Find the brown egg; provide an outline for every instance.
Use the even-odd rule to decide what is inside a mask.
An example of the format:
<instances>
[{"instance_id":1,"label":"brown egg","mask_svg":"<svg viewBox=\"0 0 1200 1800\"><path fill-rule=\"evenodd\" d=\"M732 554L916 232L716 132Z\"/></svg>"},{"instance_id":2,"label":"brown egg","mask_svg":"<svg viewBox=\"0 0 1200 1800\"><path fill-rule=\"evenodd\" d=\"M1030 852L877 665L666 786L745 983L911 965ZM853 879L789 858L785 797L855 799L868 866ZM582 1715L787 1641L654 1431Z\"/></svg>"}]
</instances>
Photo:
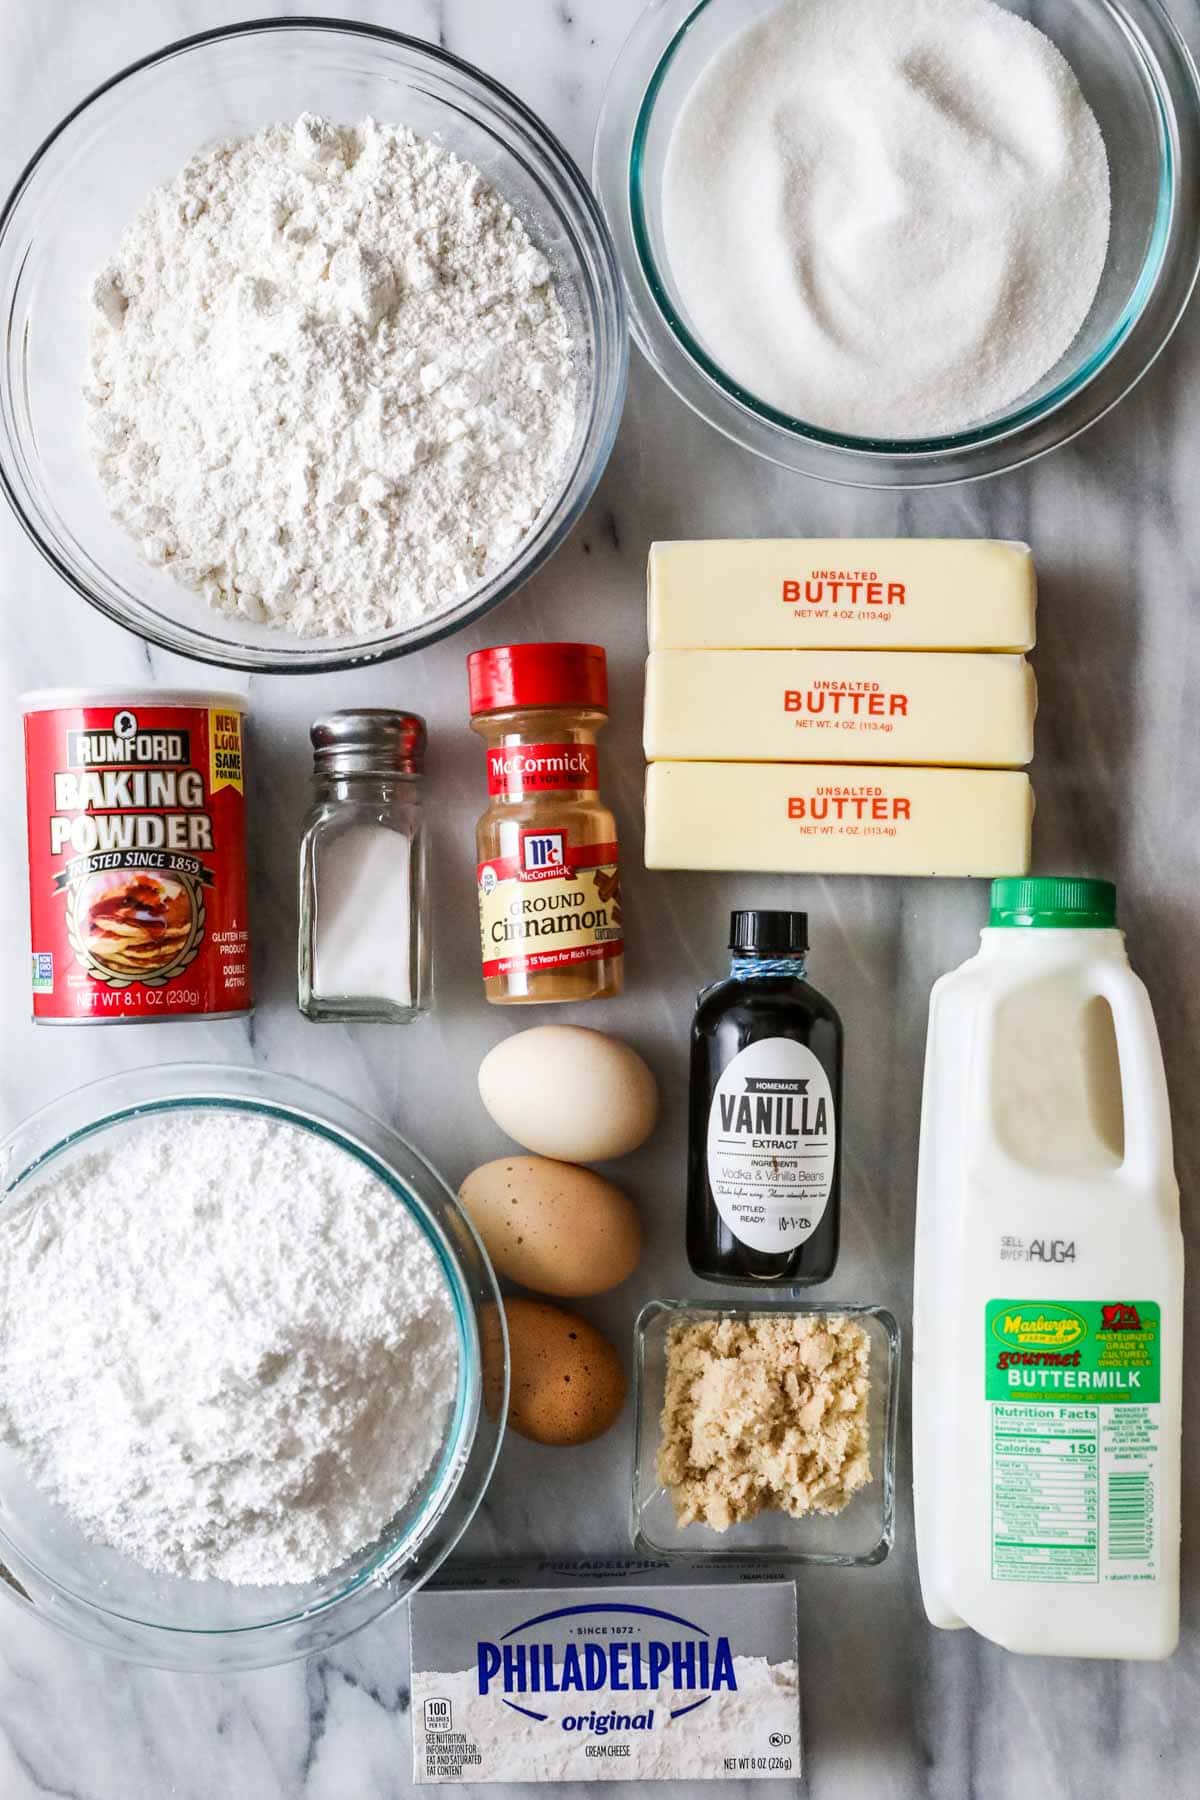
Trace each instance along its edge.
<instances>
[{"instance_id":1,"label":"brown egg","mask_svg":"<svg viewBox=\"0 0 1200 1800\"><path fill-rule=\"evenodd\" d=\"M522 1436L545 1445L578 1445L600 1436L616 1421L624 1402L626 1385L621 1363L612 1345L587 1321L550 1304L524 1299L509 1299L504 1302L509 1337L510 1365L509 1426ZM501 1393L503 1363L496 1308L485 1310L482 1328L484 1400L494 1418Z\"/></svg>"},{"instance_id":2,"label":"brown egg","mask_svg":"<svg viewBox=\"0 0 1200 1800\"><path fill-rule=\"evenodd\" d=\"M605 1292L627 1278L636 1267L641 1254L642 1230L635 1206L621 1190L597 1174L573 1164L532 1156L512 1156L488 1162L466 1178L459 1196L498 1272L537 1292L564 1297L581 1297Z\"/></svg>"}]
</instances>

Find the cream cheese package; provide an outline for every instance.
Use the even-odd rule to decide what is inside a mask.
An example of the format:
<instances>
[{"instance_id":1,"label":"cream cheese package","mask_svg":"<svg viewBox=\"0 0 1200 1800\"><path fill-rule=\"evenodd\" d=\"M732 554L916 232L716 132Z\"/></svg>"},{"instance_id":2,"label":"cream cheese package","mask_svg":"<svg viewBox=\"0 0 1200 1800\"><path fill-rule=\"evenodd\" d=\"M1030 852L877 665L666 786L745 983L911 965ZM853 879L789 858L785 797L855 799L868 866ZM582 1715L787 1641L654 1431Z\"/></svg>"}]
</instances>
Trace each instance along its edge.
<instances>
[{"instance_id":1,"label":"cream cheese package","mask_svg":"<svg viewBox=\"0 0 1200 1800\"><path fill-rule=\"evenodd\" d=\"M422 1588L410 1606L414 1780L421 1784L798 1778L801 1768L795 1586L790 1580L696 1582L689 1570L672 1577L653 1563L566 1564L522 1574L531 1585L506 1586L503 1574L466 1578L466 1585Z\"/></svg>"},{"instance_id":2,"label":"cream cheese package","mask_svg":"<svg viewBox=\"0 0 1200 1800\"><path fill-rule=\"evenodd\" d=\"M1036 578L1031 550L1022 543L979 539L834 539L679 540L652 544L648 567L648 620L650 649L774 649L772 648L1027 651L1035 642Z\"/></svg>"},{"instance_id":3,"label":"cream cheese package","mask_svg":"<svg viewBox=\"0 0 1200 1800\"><path fill-rule=\"evenodd\" d=\"M645 861L649 869L924 876L1024 875L1029 869L1034 796L1027 775L1019 771L818 764L722 763L658 761L647 767Z\"/></svg>"},{"instance_id":4,"label":"cream cheese package","mask_svg":"<svg viewBox=\"0 0 1200 1800\"><path fill-rule=\"evenodd\" d=\"M647 759L770 761L835 760L965 766L1020 767L1030 761L1033 753L1036 686L1032 670L1021 656L879 651L660 651L650 653L646 674L644 747Z\"/></svg>"}]
</instances>

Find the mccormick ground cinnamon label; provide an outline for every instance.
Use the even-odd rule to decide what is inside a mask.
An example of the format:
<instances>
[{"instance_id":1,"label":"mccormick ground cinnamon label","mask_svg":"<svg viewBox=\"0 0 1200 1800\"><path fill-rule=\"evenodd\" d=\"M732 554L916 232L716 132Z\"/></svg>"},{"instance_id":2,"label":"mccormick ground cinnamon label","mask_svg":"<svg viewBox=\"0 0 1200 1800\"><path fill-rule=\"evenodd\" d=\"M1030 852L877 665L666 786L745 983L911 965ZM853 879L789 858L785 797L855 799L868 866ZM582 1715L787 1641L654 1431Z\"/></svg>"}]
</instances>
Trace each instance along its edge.
<instances>
[{"instance_id":1,"label":"mccormick ground cinnamon label","mask_svg":"<svg viewBox=\"0 0 1200 1800\"><path fill-rule=\"evenodd\" d=\"M24 696L31 915L33 1017L40 1023L133 1022L184 1016L229 1016L250 1010L243 741L244 702L234 696L184 692L51 690Z\"/></svg>"},{"instance_id":2,"label":"mccormick ground cinnamon label","mask_svg":"<svg viewBox=\"0 0 1200 1800\"><path fill-rule=\"evenodd\" d=\"M621 992L623 973L623 928L615 822L600 800L596 735L607 720L607 676L604 650L596 645L555 643L500 646L473 653L468 662L472 726L486 742L489 806L477 824L477 873L483 981L488 1001L501 1004L587 1000Z\"/></svg>"}]
</instances>

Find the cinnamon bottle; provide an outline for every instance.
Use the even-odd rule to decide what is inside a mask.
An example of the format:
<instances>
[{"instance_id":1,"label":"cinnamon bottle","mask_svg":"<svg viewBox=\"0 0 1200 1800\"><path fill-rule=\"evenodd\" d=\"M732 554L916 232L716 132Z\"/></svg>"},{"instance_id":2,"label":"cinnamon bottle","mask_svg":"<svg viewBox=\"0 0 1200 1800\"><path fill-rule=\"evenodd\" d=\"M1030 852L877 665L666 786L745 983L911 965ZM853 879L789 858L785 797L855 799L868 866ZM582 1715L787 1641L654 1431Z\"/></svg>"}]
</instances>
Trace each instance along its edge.
<instances>
[{"instance_id":1,"label":"cinnamon bottle","mask_svg":"<svg viewBox=\"0 0 1200 1800\"><path fill-rule=\"evenodd\" d=\"M471 724L486 743L489 805L477 825L478 883L483 978L487 1000L501 1005L580 1001L618 994L623 985L623 943L616 831L612 813L600 803L596 735L607 721L607 675L604 649L596 645L559 643L503 646L476 652L468 658Z\"/></svg>"}]
</instances>

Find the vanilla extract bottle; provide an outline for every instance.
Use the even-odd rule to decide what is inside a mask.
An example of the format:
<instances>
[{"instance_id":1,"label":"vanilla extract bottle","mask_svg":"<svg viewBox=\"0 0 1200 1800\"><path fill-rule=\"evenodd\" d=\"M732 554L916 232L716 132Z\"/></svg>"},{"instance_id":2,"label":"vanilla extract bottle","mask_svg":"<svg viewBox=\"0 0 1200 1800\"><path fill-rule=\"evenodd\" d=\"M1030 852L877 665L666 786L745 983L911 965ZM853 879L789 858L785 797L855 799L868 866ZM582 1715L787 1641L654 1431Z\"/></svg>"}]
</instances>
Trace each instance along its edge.
<instances>
[{"instance_id":1,"label":"vanilla extract bottle","mask_svg":"<svg viewBox=\"0 0 1200 1800\"><path fill-rule=\"evenodd\" d=\"M835 1007L806 981L807 917L804 913L752 910L732 913L730 975L700 993L691 1033L687 1250L693 1272L709 1281L750 1285L807 1286L827 1281L835 1269L839 1241L843 1032Z\"/></svg>"}]
</instances>

